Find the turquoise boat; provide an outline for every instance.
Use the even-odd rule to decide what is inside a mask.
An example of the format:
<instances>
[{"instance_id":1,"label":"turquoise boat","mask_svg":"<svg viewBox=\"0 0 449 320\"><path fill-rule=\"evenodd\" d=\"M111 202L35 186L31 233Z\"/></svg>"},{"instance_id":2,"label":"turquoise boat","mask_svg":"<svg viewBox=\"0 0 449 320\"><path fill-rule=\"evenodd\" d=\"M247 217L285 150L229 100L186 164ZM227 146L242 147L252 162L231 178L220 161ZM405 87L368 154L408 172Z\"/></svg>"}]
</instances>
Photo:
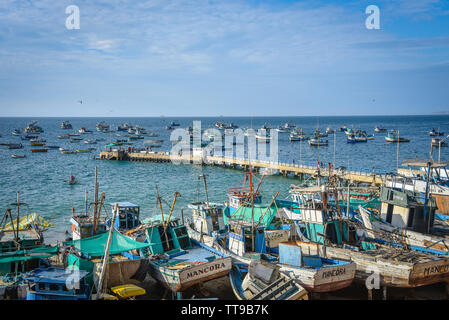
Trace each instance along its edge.
<instances>
[{"instance_id":1,"label":"turquoise boat","mask_svg":"<svg viewBox=\"0 0 449 320\"><path fill-rule=\"evenodd\" d=\"M88 273L87 271L73 270L68 270L61 268L50 267L45 269L41 268L36 269L24 275L24 279L28 284L26 300L88 300L90 296L89 286L85 282L85 278Z\"/></svg>"},{"instance_id":2,"label":"turquoise boat","mask_svg":"<svg viewBox=\"0 0 449 320\"><path fill-rule=\"evenodd\" d=\"M231 258L205 245L200 242L190 238L185 225L181 224L179 218L174 218L167 215L161 214L144 220L139 233L134 234L135 239L148 244L148 248L142 251L142 255L148 258L150 270L150 274L160 283L180 297L180 293L193 286L211 280L225 276L230 272L232 265Z\"/></svg>"}]
</instances>

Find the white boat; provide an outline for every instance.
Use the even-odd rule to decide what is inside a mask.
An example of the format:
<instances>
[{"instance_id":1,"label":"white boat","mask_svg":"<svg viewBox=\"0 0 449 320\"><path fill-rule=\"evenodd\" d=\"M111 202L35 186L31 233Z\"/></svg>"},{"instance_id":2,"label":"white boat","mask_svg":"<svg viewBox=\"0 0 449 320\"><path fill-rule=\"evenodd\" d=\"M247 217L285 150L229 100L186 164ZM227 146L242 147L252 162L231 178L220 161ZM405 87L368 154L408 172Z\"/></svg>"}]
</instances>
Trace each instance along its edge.
<instances>
[{"instance_id":1,"label":"white boat","mask_svg":"<svg viewBox=\"0 0 449 320\"><path fill-rule=\"evenodd\" d=\"M323 140L319 138L312 138L308 140L309 145L312 146L328 146L328 140Z\"/></svg>"},{"instance_id":2,"label":"white boat","mask_svg":"<svg viewBox=\"0 0 449 320\"><path fill-rule=\"evenodd\" d=\"M63 121L60 127L62 128L60 129L71 129L73 128L71 124L70 125L69 121Z\"/></svg>"},{"instance_id":3,"label":"white boat","mask_svg":"<svg viewBox=\"0 0 449 320\"><path fill-rule=\"evenodd\" d=\"M443 136L444 134L444 132L436 131L433 127L432 129L429 133L430 136Z\"/></svg>"},{"instance_id":4,"label":"white boat","mask_svg":"<svg viewBox=\"0 0 449 320\"><path fill-rule=\"evenodd\" d=\"M388 134L385 138L386 142L410 142L410 139L407 139L399 136L399 137L397 136L395 131L393 129L392 131L388 133Z\"/></svg>"}]
</instances>

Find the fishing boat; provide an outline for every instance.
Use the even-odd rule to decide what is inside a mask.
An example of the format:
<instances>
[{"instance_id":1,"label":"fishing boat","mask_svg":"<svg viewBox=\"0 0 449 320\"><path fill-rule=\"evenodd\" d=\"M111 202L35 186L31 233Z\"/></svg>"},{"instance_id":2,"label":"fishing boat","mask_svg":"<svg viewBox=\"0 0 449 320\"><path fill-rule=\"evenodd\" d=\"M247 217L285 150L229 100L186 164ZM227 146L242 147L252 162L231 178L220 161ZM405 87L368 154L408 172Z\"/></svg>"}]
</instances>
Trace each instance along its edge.
<instances>
[{"instance_id":1,"label":"fishing boat","mask_svg":"<svg viewBox=\"0 0 449 320\"><path fill-rule=\"evenodd\" d=\"M23 147L23 145L19 143L20 144L14 143L9 143L8 145L7 143L8 149L22 149Z\"/></svg>"},{"instance_id":2,"label":"fishing boat","mask_svg":"<svg viewBox=\"0 0 449 320\"><path fill-rule=\"evenodd\" d=\"M97 142L98 141L94 140L88 139L90 140L86 140L85 139L84 144L97 144Z\"/></svg>"},{"instance_id":3,"label":"fishing boat","mask_svg":"<svg viewBox=\"0 0 449 320\"><path fill-rule=\"evenodd\" d=\"M449 240L449 229L444 225L438 225L435 220L435 216L437 208L435 199L430 197L422 203L418 193L406 190L402 190L385 187L382 187L380 194L381 206L379 215L364 208L359 208L364 226L369 230L368 234L371 238L385 242L392 242L402 247L404 244L414 250L422 252L428 252L439 255L449 255L449 249L446 244Z\"/></svg>"},{"instance_id":4,"label":"fishing boat","mask_svg":"<svg viewBox=\"0 0 449 320\"><path fill-rule=\"evenodd\" d=\"M59 149L60 147L59 146L47 145L46 147L49 149Z\"/></svg>"},{"instance_id":5,"label":"fishing boat","mask_svg":"<svg viewBox=\"0 0 449 320\"><path fill-rule=\"evenodd\" d=\"M88 300L90 296L89 286L85 283L85 279L88 274L88 271L78 270L68 270L61 268L49 267L51 268L38 268L26 273L23 277L28 284L26 300Z\"/></svg>"},{"instance_id":6,"label":"fishing boat","mask_svg":"<svg viewBox=\"0 0 449 320\"><path fill-rule=\"evenodd\" d=\"M110 125L105 124L105 123L106 122L102 121L98 123L97 122L96 129L97 131L101 132L108 131L110 129Z\"/></svg>"},{"instance_id":7,"label":"fishing boat","mask_svg":"<svg viewBox=\"0 0 449 320\"><path fill-rule=\"evenodd\" d=\"M70 121L65 120L67 121L63 121L60 127L62 128L60 129L73 129L72 125L68 122Z\"/></svg>"},{"instance_id":8,"label":"fishing boat","mask_svg":"<svg viewBox=\"0 0 449 320\"><path fill-rule=\"evenodd\" d=\"M31 152L35 153L39 153L46 152L49 150L47 148L44 148L40 149L31 149Z\"/></svg>"},{"instance_id":9,"label":"fishing boat","mask_svg":"<svg viewBox=\"0 0 449 320\"><path fill-rule=\"evenodd\" d=\"M17 159L22 158L26 158L26 155L17 155L15 154L11 156L12 158Z\"/></svg>"},{"instance_id":10,"label":"fishing boat","mask_svg":"<svg viewBox=\"0 0 449 320\"><path fill-rule=\"evenodd\" d=\"M337 129L341 132L345 132L347 129L347 128L344 124L343 126L341 126Z\"/></svg>"},{"instance_id":11,"label":"fishing boat","mask_svg":"<svg viewBox=\"0 0 449 320\"><path fill-rule=\"evenodd\" d=\"M66 150L61 151L61 154L75 154L78 152L74 151L71 151L66 149Z\"/></svg>"},{"instance_id":12,"label":"fishing boat","mask_svg":"<svg viewBox=\"0 0 449 320\"><path fill-rule=\"evenodd\" d=\"M150 244L147 254L150 266L150 274L159 282L173 292L181 292L193 286L207 281L225 276L230 272L232 265L231 258L217 253L189 237L186 227L179 223L179 218L172 218L169 216L158 215L143 221L144 229L146 231L137 238Z\"/></svg>"},{"instance_id":13,"label":"fishing boat","mask_svg":"<svg viewBox=\"0 0 449 320\"><path fill-rule=\"evenodd\" d=\"M330 134L335 132L334 128L333 130L332 127L328 126L330 127L327 127L326 132L325 130L326 134Z\"/></svg>"},{"instance_id":14,"label":"fishing boat","mask_svg":"<svg viewBox=\"0 0 449 320\"><path fill-rule=\"evenodd\" d=\"M22 130L18 129L14 129L14 131L12 133L13 136L18 136L22 135Z\"/></svg>"},{"instance_id":15,"label":"fishing boat","mask_svg":"<svg viewBox=\"0 0 449 320\"><path fill-rule=\"evenodd\" d=\"M63 242L66 248L68 248L65 254L66 269L73 270L83 270L88 272L88 276L84 279L90 287L97 287L97 293L102 292L103 286L108 289L121 285L130 284L136 284L143 280L147 273L147 259L141 257L136 254L139 250L147 248L150 244L136 241L120 233L114 228L110 228L109 232L104 232L91 237ZM116 219L114 215L111 219ZM103 274L102 270L106 270Z\"/></svg>"},{"instance_id":16,"label":"fishing boat","mask_svg":"<svg viewBox=\"0 0 449 320\"><path fill-rule=\"evenodd\" d=\"M45 143L35 142L31 142L30 145L33 146L41 146L39 147L45 146Z\"/></svg>"},{"instance_id":17,"label":"fishing boat","mask_svg":"<svg viewBox=\"0 0 449 320\"><path fill-rule=\"evenodd\" d=\"M309 138L304 135L298 134L299 133L294 133L292 132L289 137L289 139L291 142L296 141L304 141L308 139Z\"/></svg>"},{"instance_id":18,"label":"fishing boat","mask_svg":"<svg viewBox=\"0 0 449 320\"><path fill-rule=\"evenodd\" d=\"M308 141L309 145L312 146L328 146L328 140L323 140L319 138L310 138Z\"/></svg>"},{"instance_id":19,"label":"fishing boat","mask_svg":"<svg viewBox=\"0 0 449 320\"><path fill-rule=\"evenodd\" d=\"M148 135L146 136L153 137L159 137L159 134L154 132L150 132L146 134Z\"/></svg>"},{"instance_id":20,"label":"fishing boat","mask_svg":"<svg viewBox=\"0 0 449 320\"><path fill-rule=\"evenodd\" d=\"M376 133L385 132L387 131L387 129L379 126L376 126L374 130Z\"/></svg>"},{"instance_id":21,"label":"fishing boat","mask_svg":"<svg viewBox=\"0 0 449 320\"><path fill-rule=\"evenodd\" d=\"M380 285L386 287L416 287L446 281L449 277L449 257L439 257L415 251L408 251L398 247L379 244L368 240L363 240L364 230L359 228L357 223L342 217L341 211L338 206L334 207L327 204L326 200L329 196L330 189L323 187L322 192L321 206L311 207L306 211L301 209L301 221L296 222L297 226L296 230L301 241L295 241L304 254L315 255L328 258L354 262L356 264L355 281L365 282L374 269L380 276Z\"/></svg>"},{"instance_id":22,"label":"fishing boat","mask_svg":"<svg viewBox=\"0 0 449 320\"><path fill-rule=\"evenodd\" d=\"M386 142L410 142L410 139L402 138L404 137L399 137L399 133L398 135L396 135L396 131L393 130L388 133L388 134L385 138Z\"/></svg>"},{"instance_id":23,"label":"fishing boat","mask_svg":"<svg viewBox=\"0 0 449 320\"><path fill-rule=\"evenodd\" d=\"M68 137L79 137L80 136L79 132L78 134L76 133L72 133L74 134L67 134Z\"/></svg>"},{"instance_id":24,"label":"fishing boat","mask_svg":"<svg viewBox=\"0 0 449 320\"><path fill-rule=\"evenodd\" d=\"M368 140L366 136L362 134L350 134L352 135L347 135L347 143L354 143L367 142Z\"/></svg>"},{"instance_id":25,"label":"fishing boat","mask_svg":"<svg viewBox=\"0 0 449 320\"><path fill-rule=\"evenodd\" d=\"M89 149L77 149L76 152L79 153L89 153L93 150Z\"/></svg>"},{"instance_id":26,"label":"fishing boat","mask_svg":"<svg viewBox=\"0 0 449 320\"><path fill-rule=\"evenodd\" d=\"M21 135L21 140L30 140L36 138L38 138L38 136L26 135L22 136Z\"/></svg>"},{"instance_id":27,"label":"fishing boat","mask_svg":"<svg viewBox=\"0 0 449 320\"><path fill-rule=\"evenodd\" d=\"M229 275L231 286L234 293L238 300L308 300L308 294L306 290L292 279L280 272L278 266L254 260L248 265L240 263L234 263Z\"/></svg>"},{"instance_id":28,"label":"fishing boat","mask_svg":"<svg viewBox=\"0 0 449 320\"><path fill-rule=\"evenodd\" d=\"M170 126L175 127L175 126L179 126L181 125L177 122L173 121L170 123Z\"/></svg>"},{"instance_id":29,"label":"fishing boat","mask_svg":"<svg viewBox=\"0 0 449 320\"><path fill-rule=\"evenodd\" d=\"M448 143L439 138L432 138L431 142L431 146L435 148L442 147L447 147L448 145Z\"/></svg>"},{"instance_id":30,"label":"fishing boat","mask_svg":"<svg viewBox=\"0 0 449 320\"><path fill-rule=\"evenodd\" d=\"M68 139L71 137L67 134L65 135L60 135L59 134L58 139Z\"/></svg>"},{"instance_id":31,"label":"fishing boat","mask_svg":"<svg viewBox=\"0 0 449 320\"><path fill-rule=\"evenodd\" d=\"M41 127L37 125L38 121L36 119L29 124L27 126L24 130L25 133L33 133L38 134L44 132L44 131Z\"/></svg>"},{"instance_id":32,"label":"fishing boat","mask_svg":"<svg viewBox=\"0 0 449 320\"><path fill-rule=\"evenodd\" d=\"M17 201L9 204L0 223L0 299L25 299L27 285L23 278L24 274L36 268L43 267L49 267L51 263L46 259L58 254L59 249L58 246L50 246L44 244L44 233L51 224L36 213L23 214L21 208L29 206L19 198L21 193L17 192Z\"/></svg>"},{"instance_id":33,"label":"fishing boat","mask_svg":"<svg viewBox=\"0 0 449 320\"><path fill-rule=\"evenodd\" d=\"M83 140L82 138L81 138L74 137L70 139L70 142L73 143L77 143Z\"/></svg>"},{"instance_id":34,"label":"fishing boat","mask_svg":"<svg viewBox=\"0 0 449 320\"><path fill-rule=\"evenodd\" d=\"M86 134L93 133L93 131L91 130L89 130L84 127L83 127L77 131L81 134Z\"/></svg>"},{"instance_id":35,"label":"fishing boat","mask_svg":"<svg viewBox=\"0 0 449 320\"><path fill-rule=\"evenodd\" d=\"M269 129L265 129L265 127L262 127L255 136L255 138L261 142L269 143L272 139L268 130L271 130Z\"/></svg>"},{"instance_id":36,"label":"fishing boat","mask_svg":"<svg viewBox=\"0 0 449 320\"><path fill-rule=\"evenodd\" d=\"M429 133L430 136L443 136L444 134L444 132L436 131L433 127L432 129Z\"/></svg>"}]
</instances>

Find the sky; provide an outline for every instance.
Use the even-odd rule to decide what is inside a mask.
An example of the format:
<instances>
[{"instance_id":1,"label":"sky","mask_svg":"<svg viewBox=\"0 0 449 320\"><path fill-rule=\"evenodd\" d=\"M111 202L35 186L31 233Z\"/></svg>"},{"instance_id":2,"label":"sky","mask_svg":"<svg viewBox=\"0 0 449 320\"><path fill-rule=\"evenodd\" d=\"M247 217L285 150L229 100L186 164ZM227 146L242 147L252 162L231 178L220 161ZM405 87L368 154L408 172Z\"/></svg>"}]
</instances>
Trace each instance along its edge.
<instances>
[{"instance_id":1,"label":"sky","mask_svg":"<svg viewBox=\"0 0 449 320\"><path fill-rule=\"evenodd\" d=\"M0 116L90 116L94 117L147 116L271 116L398 115L449 113L449 1L435 0L306 1L276 0L0 0ZM66 7L76 4L80 13L80 29L66 29ZM380 29L367 29L365 22L369 15L365 12L368 5L376 5L380 11Z\"/></svg>"}]
</instances>

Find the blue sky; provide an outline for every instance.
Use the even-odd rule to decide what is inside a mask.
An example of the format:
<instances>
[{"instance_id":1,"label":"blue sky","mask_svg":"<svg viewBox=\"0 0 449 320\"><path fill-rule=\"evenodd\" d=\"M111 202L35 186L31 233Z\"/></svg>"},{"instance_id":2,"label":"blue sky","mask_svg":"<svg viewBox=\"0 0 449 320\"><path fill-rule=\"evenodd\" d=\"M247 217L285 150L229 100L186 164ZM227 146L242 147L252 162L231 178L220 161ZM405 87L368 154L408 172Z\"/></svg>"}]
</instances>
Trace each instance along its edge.
<instances>
[{"instance_id":1,"label":"blue sky","mask_svg":"<svg viewBox=\"0 0 449 320\"><path fill-rule=\"evenodd\" d=\"M360 1L226 0L57 0L1 0L0 8L0 116L275 116L429 114L449 111L449 1L427 0ZM80 30L67 30L65 7L75 4L80 8ZM367 5L377 5L380 9L380 30L368 30L365 26Z\"/></svg>"}]
</instances>

